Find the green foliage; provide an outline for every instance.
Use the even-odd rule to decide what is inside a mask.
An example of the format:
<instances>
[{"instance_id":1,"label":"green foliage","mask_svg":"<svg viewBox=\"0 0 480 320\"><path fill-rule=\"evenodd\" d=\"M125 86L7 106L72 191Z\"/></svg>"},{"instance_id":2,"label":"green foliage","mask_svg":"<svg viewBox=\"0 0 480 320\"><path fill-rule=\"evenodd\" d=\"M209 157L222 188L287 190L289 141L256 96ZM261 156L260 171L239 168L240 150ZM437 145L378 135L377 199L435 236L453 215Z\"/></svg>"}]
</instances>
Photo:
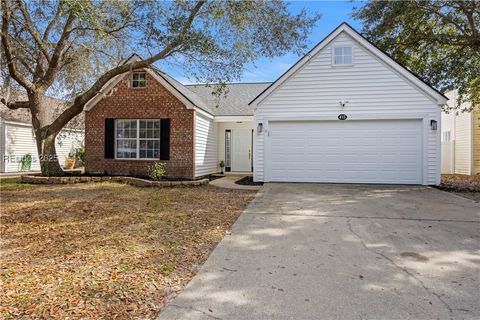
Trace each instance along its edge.
<instances>
[{"instance_id":1,"label":"green foliage","mask_svg":"<svg viewBox=\"0 0 480 320\"><path fill-rule=\"evenodd\" d=\"M32 160L32 156L29 152L28 154L23 155L20 161L20 171L29 171L31 170Z\"/></svg>"},{"instance_id":2,"label":"green foliage","mask_svg":"<svg viewBox=\"0 0 480 320\"><path fill-rule=\"evenodd\" d=\"M445 91L458 88L460 95L457 105L469 98L474 104L479 103L480 91L480 8L478 1L448 0L408 1L381 1L370 1L355 10L353 16L362 21L364 26L363 34L378 46L387 52L418 75L441 91Z\"/></svg>"},{"instance_id":3,"label":"green foliage","mask_svg":"<svg viewBox=\"0 0 480 320\"><path fill-rule=\"evenodd\" d=\"M161 264L161 268L162 274L166 275L170 275L174 270L175 269L175 265L171 263L166 263L162 265Z\"/></svg>"},{"instance_id":4,"label":"green foliage","mask_svg":"<svg viewBox=\"0 0 480 320\"><path fill-rule=\"evenodd\" d=\"M189 16L199 1L154 1L132 0L128 1L94 0L25 1L34 27L43 35L49 22L54 19L56 11L61 8L59 19L44 44L51 48L61 38L65 22L69 16L75 17L74 28L69 35L69 41L62 57L62 67L56 75L51 91L61 93L73 100L78 94L87 90L104 73L135 52L146 57L167 49L163 63L180 67L191 78L203 83L225 83L240 79L244 65L261 57L276 57L291 51L301 53L306 49L309 30L316 24L321 15L303 10L295 14L289 11L288 4L280 0L232 1L205 1L200 10L194 17L192 25L186 28ZM17 24L10 34L13 49L22 61L29 61L32 66L18 66L30 79L37 64L46 62L38 60L40 50L33 35L24 26L24 16L13 0L5 0L12 13L12 24Z\"/></svg>"},{"instance_id":5,"label":"green foliage","mask_svg":"<svg viewBox=\"0 0 480 320\"><path fill-rule=\"evenodd\" d=\"M86 146L82 145L80 147L75 150L75 157L82 165L85 164L85 147Z\"/></svg>"},{"instance_id":6,"label":"green foliage","mask_svg":"<svg viewBox=\"0 0 480 320\"><path fill-rule=\"evenodd\" d=\"M150 172L149 176L154 180L161 180L166 175L166 171L165 164L159 161L156 161L150 168Z\"/></svg>"},{"instance_id":7,"label":"green foliage","mask_svg":"<svg viewBox=\"0 0 480 320\"><path fill-rule=\"evenodd\" d=\"M224 168L225 166L225 164L223 160L222 159L219 163L220 168Z\"/></svg>"}]
</instances>

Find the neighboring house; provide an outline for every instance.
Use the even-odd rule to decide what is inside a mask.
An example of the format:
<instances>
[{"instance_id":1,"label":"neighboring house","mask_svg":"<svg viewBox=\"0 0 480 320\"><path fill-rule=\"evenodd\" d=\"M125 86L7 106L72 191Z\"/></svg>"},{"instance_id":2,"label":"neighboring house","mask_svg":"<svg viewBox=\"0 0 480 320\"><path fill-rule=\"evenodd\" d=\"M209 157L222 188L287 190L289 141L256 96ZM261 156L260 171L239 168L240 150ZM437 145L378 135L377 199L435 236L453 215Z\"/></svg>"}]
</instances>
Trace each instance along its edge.
<instances>
[{"instance_id":1,"label":"neighboring house","mask_svg":"<svg viewBox=\"0 0 480 320\"><path fill-rule=\"evenodd\" d=\"M218 162L225 161L227 172L253 172L255 181L418 184L433 185L440 183L440 132L436 129L440 119L440 108L448 99L422 81L369 42L344 22L272 84L262 83L228 84L229 95L217 101L211 93L213 89L202 85L183 85L154 67L123 74L111 80L86 107L86 170L93 173L146 175L154 161L165 162L168 175L173 177L196 178L219 172Z\"/></svg>"},{"instance_id":2,"label":"neighboring house","mask_svg":"<svg viewBox=\"0 0 480 320\"><path fill-rule=\"evenodd\" d=\"M40 167L34 132L31 122L31 118L30 111L25 109L11 110L1 103L0 108L0 172L15 172L22 171L22 163L25 163L24 170L31 171L39 171ZM68 127L61 131L57 138L56 150L60 164L64 165L69 153L74 152L84 141L83 115L72 120ZM50 97L46 97L49 108L52 117L62 110L64 101ZM19 90L13 90L12 95L15 99L26 100L27 98L25 93ZM26 165L26 159L31 157L31 166Z\"/></svg>"},{"instance_id":3,"label":"neighboring house","mask_svg":"<svg viewBox=\"0 0 480 320\"><path fill-rule=\"evenodd\" d=\"M441 168L443 174L464 174L469 175L480 174L480 108L472 108L471 103L465 102L458 108L448 113L442 112L442 164ZM449 98L448 105L452 110L457 99L457 90L452 90L445 95Z\"/></svg>"}]
</instances>

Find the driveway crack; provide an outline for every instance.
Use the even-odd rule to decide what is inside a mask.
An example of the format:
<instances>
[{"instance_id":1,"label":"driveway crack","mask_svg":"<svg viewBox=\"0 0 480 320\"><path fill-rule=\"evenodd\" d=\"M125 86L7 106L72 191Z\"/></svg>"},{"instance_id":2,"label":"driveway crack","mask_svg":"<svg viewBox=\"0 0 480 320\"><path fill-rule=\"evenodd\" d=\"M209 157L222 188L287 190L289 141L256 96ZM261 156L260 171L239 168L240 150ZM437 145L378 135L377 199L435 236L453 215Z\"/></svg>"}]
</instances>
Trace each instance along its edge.
<instances>
[{"instance_id":1,"label":"driveway crack","mask_svg":"<svg viewBox=\"0 0 480 320\"><path fill-rule=\"evenodd\" d=\"M438 301L446 307L449 312L451 320L453 319L452 314L453 314L453 310L449 304L437 293L429 289L422 280L421 280L406 268L399 265L392 259L382 253L368 247L359 234L354 231L351 223L350 219L347 219L347 223L349 230L354 236L358 238L362 246L368 251L382 257L395 267L413 279L422 286L422 287L427 293L436 297Z\"/></svg>"},{"instance_id":2,"label":"driveway crack","mask_svg":"<svg viewBox=\"0 0 480 320\"><path fill-rule=\"evenodd\" d=\"M222 318L216 317L201 310L190 307L182 306L174 304L170 304L168 305L176 308L190 310L195 311L201 313L209 318L218 320L222 320Z\"/></svg>"}]
</instances>

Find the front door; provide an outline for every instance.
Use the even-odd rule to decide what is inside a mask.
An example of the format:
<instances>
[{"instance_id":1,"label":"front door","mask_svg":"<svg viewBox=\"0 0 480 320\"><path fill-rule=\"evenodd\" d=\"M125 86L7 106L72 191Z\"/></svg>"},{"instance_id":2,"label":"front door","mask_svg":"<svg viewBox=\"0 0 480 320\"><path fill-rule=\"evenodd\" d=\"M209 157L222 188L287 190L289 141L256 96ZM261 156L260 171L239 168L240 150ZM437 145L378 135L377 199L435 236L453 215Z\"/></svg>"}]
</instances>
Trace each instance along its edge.
<instances>
[{"instance_id":1,"label":"front door","mask_svg":"<svg viewBox=\"0 0 480 320\"><path fill-rule=\"evenodd\" d=\"M252 130L247 128L243 129L234 129L232 133L232 171L239 172L251 172L252 162Z\"/></svg>"}]
</instances>

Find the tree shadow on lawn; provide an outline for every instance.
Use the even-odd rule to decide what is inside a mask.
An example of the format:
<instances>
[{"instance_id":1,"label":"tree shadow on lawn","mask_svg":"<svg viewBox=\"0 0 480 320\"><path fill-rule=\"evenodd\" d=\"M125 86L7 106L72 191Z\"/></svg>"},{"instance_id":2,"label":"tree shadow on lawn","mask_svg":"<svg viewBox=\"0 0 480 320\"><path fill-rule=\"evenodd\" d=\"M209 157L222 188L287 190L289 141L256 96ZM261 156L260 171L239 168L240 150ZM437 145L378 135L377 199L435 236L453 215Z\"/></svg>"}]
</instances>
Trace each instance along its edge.
<instances>
[{"instance_id":1,"label":"tree shadow on lawn","mask_svg":"<svg viewBox=\"0 0 480 320\"><path fill-rule=\"evenodd\" d=\"M2 270L2 306L0 313L4 318L29 317L77 318L118 317L122 318L155 317L162 305L163 299L185 285L251 199L255 193L220 189L211 187L141 188L113 183L95 183L74 185L22 186L2 188Z\"/></svg>"}]
</instances>

